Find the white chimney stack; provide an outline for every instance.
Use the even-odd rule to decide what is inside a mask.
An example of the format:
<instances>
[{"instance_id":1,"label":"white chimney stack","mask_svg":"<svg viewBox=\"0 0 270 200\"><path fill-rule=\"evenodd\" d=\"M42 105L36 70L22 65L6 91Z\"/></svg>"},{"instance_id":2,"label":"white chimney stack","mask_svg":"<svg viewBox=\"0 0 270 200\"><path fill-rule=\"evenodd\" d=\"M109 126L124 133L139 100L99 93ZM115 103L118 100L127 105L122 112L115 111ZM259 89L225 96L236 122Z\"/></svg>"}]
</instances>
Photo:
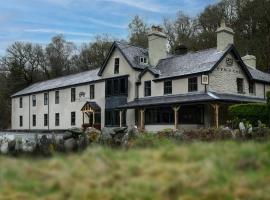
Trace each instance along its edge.
<instances>
[{"instance_id":1,"label":"white chimney stack","mask_svg":"<svg viewBox=\"0 0 270 200\"><path fill-rule=\"evenodd\" d=\"M248 66L253 68L256 69L256 57L253 55L247 55L243 57L242 58L243 62Z\"/></svg>"},{"instance_id":2,"label":"white chimney stack","mask_svg":"<svg viewBox=\"0 0 270 200\"><path fill-rule=\"evenodd\" d=\"M158 26L152 26L152 28L149 34L148 35L149 56L149 59L150 65L155 66L156 66L159 60L167 57L167 38L165 34L163 32L162 28Z\"/></svg>"},{"instance_id":3,"label":"white chimney stack","mask_svg":"<svg viewBox=\"0 0 270 200\"><path fill-rule=\"evenodd\" d=\"M216 34L217 32L217 50L220 51L224 51L229 44L234 44L234 32L231 28L227 27L226 26L224 19L221 23L221 26L217 29Z\"/></svg>"}]
</instances>

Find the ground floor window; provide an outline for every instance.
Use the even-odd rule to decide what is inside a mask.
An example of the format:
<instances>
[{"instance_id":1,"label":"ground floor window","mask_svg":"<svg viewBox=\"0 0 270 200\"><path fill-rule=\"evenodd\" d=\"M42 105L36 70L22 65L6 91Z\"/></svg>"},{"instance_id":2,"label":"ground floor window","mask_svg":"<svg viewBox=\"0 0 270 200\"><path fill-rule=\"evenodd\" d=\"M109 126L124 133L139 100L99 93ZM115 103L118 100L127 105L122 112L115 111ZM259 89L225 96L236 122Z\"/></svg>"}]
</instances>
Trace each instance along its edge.
<instances>
[{"instance_id":1,"label":"ground floor window","mask_svg":"<svg viewBox=\"0 0 270 200\"><path fill-rule=\"evenodd\" d=\"M173 124L174 122L174 113L172 108L170 107L160 107L156 108L146 109L145 114L145 124Z\"/></svg>"},{"instance_id":2,"label":"ground floor window","mask_svg":"<svg viewBox=\"0 0 270 200\"><path fill-rule=\"evenodd\" d=\"M55 126L59 126L60 124L60 114L59 113L55 113Z\"/></svg>"},{"instance_id":3,"label":"ground floor window","mask_svg":"<svg viewBox=\"0 0 270 200\"><path fill-rule=\"evenodd\" d=\"M204 122L204 109L203 105L191 105L189 106L181 106L178 112L178 120L180 124L203 124Z\"/></svg>"},{"instance_id":4,"label":"ground floor window","mask_svg":"<svg viewBox=\"0 0 270 200\"><path fill-rule=\"evenodd\" d=\"M76 112L71 112L71 126L75 126L76 124Z\"/></svg>"},{"instance_id":5,"label":"ground floor window","mask_svg":"<svg viewBox=\"0 0 270 200\"><path fill-rule=\"evenodd\" d=\"M105 126L120 126L120 110L110 109L106 109L105 112ZM122 124L123 126L126 125L126 113L124 110L122 113Z\"/></svg>"},{"instance_id":6,"label":"ground floor window","mask_svg":"<svg viewBox=\"0 0 270 200\"><path fill-rule=\"evenodd\" d=\"M32 115L32 124L34 128L36 125L36 115Z\"/></svg>"},{"instance_id":7,"label":"ground floor window","mask_svg":"<svg viewBox=\"0 0 270 200\"><path fill-rule=\"evenodd\" d=\"M169 124L174 124L174 112L172 108L173 107L158 107L154 108L150 108L145 110L145 124L148 125ZM178 123L181 124L203 124L204 122L204 109L203 105L192 105L190 106L181 106L178 112ZM138 118L138 116L135 117ZM137 118L136 121L138 121Z\"/></svg>"},{"instance_id":8,"label":"ground floor window","mask_svg":"<svg viewBox=\"0 0 270 200\"><path fill-rule=\"evenodd\" d=\"M19 116L19 122L21 128L23 125L23 116Z\"/></svg>"},{"instance_id":9,"label":"ground floor window","mask_svg":"<svg viewBox=\"0 0 270 200\"><path fill-rule=\"evenodd\" d=\"M44 126L48 126L48 114L44 114Z\"/></svg>"}]
</instances>

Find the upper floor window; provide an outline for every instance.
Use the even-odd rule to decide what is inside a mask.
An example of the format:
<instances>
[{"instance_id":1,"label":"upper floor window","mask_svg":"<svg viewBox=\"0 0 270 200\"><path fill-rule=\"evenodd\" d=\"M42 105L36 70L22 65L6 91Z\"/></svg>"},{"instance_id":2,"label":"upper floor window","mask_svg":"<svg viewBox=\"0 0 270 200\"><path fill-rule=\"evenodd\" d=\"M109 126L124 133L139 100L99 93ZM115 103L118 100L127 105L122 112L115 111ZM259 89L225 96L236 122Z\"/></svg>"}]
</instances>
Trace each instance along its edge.
<instances>
[{"instance_id":1,"label":"upper floor window","mask_svg":"<svg viewBox=\"0 0 270 200\"><path fill-rule=\"evenodd\" d=\"M193 92L198 90L198 82L197 77L191 77L193 78L188 78L188 92Z\"/></svg>"},{"instance_id":2,"label":"upper floor window","mask_svg":"<svg viewBox=\"0 0 270 200\"><path fill-rule=\"evenodd\" d=\"M36 125L36 115L32 115L32 124L34 128Z\"/></svg>"},{"instance_id":3,"label":"upper floor window","mask_svg":"<svg viewBox=\"0 0 270 200\"><path fill-rule=\"evenodd\" d=\"M23 108L23 99L24 98L20 97L19 102L19 107L22 108Z\"/></svg>"},{"instance_id":4,"label":"upper floor window","mask_svg":"<svg viewBox=\"0 0 270 200\"><path fill-rule=\"evenodd\" d=\"M44 105L48 105L48 93L44 93Z\"/></svg>"},{"instance_id":5,"label":"upper floor window","mask_svg":"<svg viewBox=\"0 0 270 200\"><path fill-rule=\"evenodd\" d=\"M148 59L145 57L140 57L140 64L147 64L148 63Z\"/></svg>"},{"instance_id":6,"label":"upper floor window","mask_svg":"<svg viewBox=\"0 0 270 200\"><path fill-rule=\"evenodd\" d=\"M55 91L55 104L59 104L59 91Z\"/></svg>"},{"instance_id":7,"label":"upper floor window","mask_svg":"<svg viewBox=\"0 0 270 200\"><path fill-rule=\"evenodd\" d=\"M35 107L36 105L36 95L32 95L32 106Z\"/></svg>"},{"instance_id":8,"label":"upper floor window","mask_svg":"<svg viewBox=\"0 0 270 200\"><path fill-rule=\"evenodd\" d=\"M145 81L144 84L144 96L151 96L151 81Z\"/></svg>"},{"instance_id":9,"label":"upper floor window","mask_svg":"<svg viewBox=\"0 0 270 200\"><path fill-rule=\"evenodd\" d=\"M20 116L19 119L19 124L21 128L23 125L23 116Z\"/></svg>"},{"instance_id":10,"label":"upper floor window","mask_svg":"<svg viewBox=\"0 0 270 200\"><path fill-rule=\"evenodd\" d=\"M106 97L111 96L123 95L127 95L128 93L128 81L127 77L121 77L123 78L118 78L110 79L106 80L106 88L105 93Z\"/></svg>"},{"instance_id":11,"label":"upper floor window","mask_svg":"<svg viewBox=\"0 0 270 200\"><path fill-rule=\"evenodd\" d=\"M44 126L48 126L48 114L44 114Z\"/></svg>"},{"instance_id":12,"label":"upper floor window","mask_svg":"<svg viewBox=\"0 0 270 200\"><path fill-rule=\"evenodd\" d=\"M244 93L244 82L243 78L237 78L236 82L237 80L237 92L240 93Z\"/></svg>"},{"instance_id":13,"label":"upper floor window","mask_svg":"<svg viewBox=\"0 0 270 200\"><path fill-rule=\"evenodd\" d=\"M95 85L93 84L94 85L90 85L90 99L94 99L95 97Z\"/></svg>"},{"instance_id":14,"label":"upper floor window","mask_svg":"<svg viewBox=\"0 0 270 200\"><path fill-rule=\"evenodd\" d=\"M172 81L165 81L164 84L164 94L172 94Z\"/></svg>"},{"instance_id":15,"label":"upper floor window","mask_svg":"<svg viewBox=\"0 0 270 200\"><path fill-rule=\"evenodd\" d=\"M119 58L115 58L114 67L114 74L119 74L119 70L120 60Z\"/></svg>"},{"instance_id":16,"label":"upper floor window","mask_svg":"<svg viewBox=\"0 0 270 200\"><path fill-rule=\"evenodd\" d=\"M249 82L249 93L251 94L255 94L255 84L253 82Z\"/></svg>"},{"instance_id":17,"label":"upper floor window","mask_svg":"<svg viewBox=\"0 0 270 200\"><path fill-rule=\"evenodd\" d=\"M76 88L71 88L71 102L75 102L76 98Z\"/></svg>"},{"instance_id":18,"label":"upper floor window","mask_svg":"<svg viewBox=\"0 0 270 200\"><path fill-rule=\"evenodd\" d=\"M71 125L74 126L76 125L76 113L75 112L71 112Z\"/></svg>"},{"instance_id":19,"label":"upper floor window","mask_svg":"<svg viewBox=\"0 0 270 200\"><path fill-rule=\"evenodd\" d=\"M59 126L60 124L60 114L59 113L55 113L55 126Z\"/></svg>"}]
</instances>

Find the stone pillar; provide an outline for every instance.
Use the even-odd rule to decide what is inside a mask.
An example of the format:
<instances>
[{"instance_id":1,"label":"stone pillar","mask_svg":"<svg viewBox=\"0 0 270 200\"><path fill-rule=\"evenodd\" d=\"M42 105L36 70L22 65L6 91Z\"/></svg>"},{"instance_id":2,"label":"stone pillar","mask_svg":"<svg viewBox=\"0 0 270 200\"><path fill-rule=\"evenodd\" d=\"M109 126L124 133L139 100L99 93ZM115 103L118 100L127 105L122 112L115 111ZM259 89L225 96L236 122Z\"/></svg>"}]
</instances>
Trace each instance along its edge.
<instances>
[{"instance_id":1,"label":"stone pillar","mask_svg":"<svg viewBox=\"0 0 270 200\"><path fill-rule=\"evenodd\" d=\"M212 107L214 111L215 126L217 128L219 128L219 109L220 105L218 104L211 104Z\"/></svg>"},{"instance_id":2,"label":"stone pillar","mask_svg":"<svg viewBox=\"0 0 270 200\"><path fill-rule=\"evenodd\" d=\"M122 126L122 110L120 110L119 114L120 124L120 129Z\"/></svg>"},{"instance_id":3,"label":"stone pillar","mask_svg":"<svg viewBox=\"0 0 270 200\"><path fill-rule=\"evenodd\" d=\"M178 128L178 112L180 108L180 106L175 106L173 107L174 113L174 129L177 130Z\"/></svg>"},{"instance_id":4,"label":"stone pillar","mask_svg":"<svg viewBox=\"0 0 270 200\"><path fill-rule=\"evenodd\" d=\"M145 123L144 125L145 122L144 117L145 109L141 108L140 111L140 129L143 130L145 129Z\"/></svg>"}]
</instances>

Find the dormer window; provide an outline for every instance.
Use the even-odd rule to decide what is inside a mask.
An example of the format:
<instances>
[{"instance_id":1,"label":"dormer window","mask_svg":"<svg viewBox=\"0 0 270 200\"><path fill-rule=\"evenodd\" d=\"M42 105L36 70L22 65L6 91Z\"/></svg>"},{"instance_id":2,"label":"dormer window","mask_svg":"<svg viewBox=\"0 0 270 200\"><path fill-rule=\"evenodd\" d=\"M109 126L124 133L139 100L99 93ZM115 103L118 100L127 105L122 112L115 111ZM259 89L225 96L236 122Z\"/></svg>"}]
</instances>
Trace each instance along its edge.
<instances>
[{"instance_id":1,"label":"dormer window","mask_svg":"<svg viewBox=\"0 0 270 200\"><path fill-rule=\"evenodd\" d=\"M120 61L119 58L115 58L114 67L114 74L119 74L119 65Z\"/></svg>"},{"instance_id":2,"label":"dormer window","mask_svg":"<svg viewBox=\"0 0 270 200\"><path fill-rule=\"evenodd\" d=\"M140 64L144 64L144 65L148 64L148 59L145 57L140 57Z\"/></svg>"}]
</instances>

